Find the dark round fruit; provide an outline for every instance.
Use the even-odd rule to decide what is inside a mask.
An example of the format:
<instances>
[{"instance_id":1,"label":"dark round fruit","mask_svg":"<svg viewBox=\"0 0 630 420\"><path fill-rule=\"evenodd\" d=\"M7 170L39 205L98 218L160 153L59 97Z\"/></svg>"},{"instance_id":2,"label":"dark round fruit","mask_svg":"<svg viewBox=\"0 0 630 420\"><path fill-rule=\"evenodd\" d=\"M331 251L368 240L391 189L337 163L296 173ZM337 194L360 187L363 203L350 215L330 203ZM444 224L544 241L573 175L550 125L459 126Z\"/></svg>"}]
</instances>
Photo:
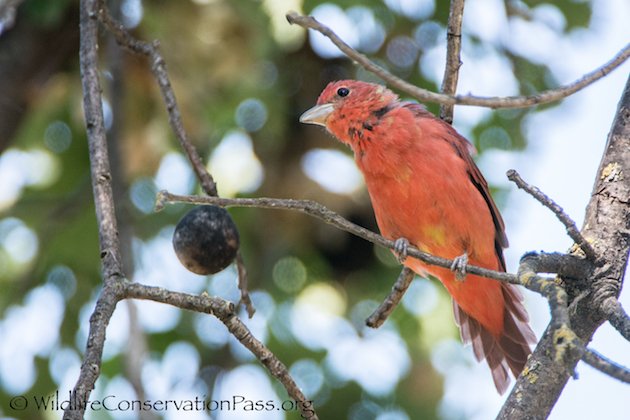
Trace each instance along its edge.
<instances>
[{"instance_id":1,"label":"dark round fruit","mask_svg":"<svg viewBox=\"0 0 630 420\"><path fill-rule=\"evenodd\" d=\"M189 211L177 224L173 238L173 247L181 263L191 272L202 275L213 274L220 271L229 265L235 258L239 245L239 236L237 228L229 214L225 209L214 206L199 206Z\"/></svg>"}]
</instances>

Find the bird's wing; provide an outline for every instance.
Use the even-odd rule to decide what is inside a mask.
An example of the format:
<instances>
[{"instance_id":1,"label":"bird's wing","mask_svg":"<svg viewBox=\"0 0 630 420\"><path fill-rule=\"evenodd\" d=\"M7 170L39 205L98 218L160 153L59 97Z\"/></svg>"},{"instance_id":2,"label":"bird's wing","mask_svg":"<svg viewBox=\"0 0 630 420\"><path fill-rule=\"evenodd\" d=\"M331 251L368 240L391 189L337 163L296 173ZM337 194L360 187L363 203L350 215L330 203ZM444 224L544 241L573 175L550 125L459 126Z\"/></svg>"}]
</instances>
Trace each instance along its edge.
<instances>
[{"instance_id":1,"label":"bird's wing","mask_svg":"<svg viewBox=\"0 0 630 420\"><path fill-rule=\"evenodd\" d=\"M410 110L419 118L429 118L437 120L444 124L448 134L444 138L455 150L458 156L465 162L470 180L480 193L487 204L493 220L495 228L495 250L501 266L505 272L506 267L503 255L503 248L508 248L508 240L506 235L504 222L492 197L487 182L472 158L475 152L474 146L454 129L451 125L444 122L425 109L423 105L416 103L404 102L400 105Z\"/></svg>"}]
</instances>

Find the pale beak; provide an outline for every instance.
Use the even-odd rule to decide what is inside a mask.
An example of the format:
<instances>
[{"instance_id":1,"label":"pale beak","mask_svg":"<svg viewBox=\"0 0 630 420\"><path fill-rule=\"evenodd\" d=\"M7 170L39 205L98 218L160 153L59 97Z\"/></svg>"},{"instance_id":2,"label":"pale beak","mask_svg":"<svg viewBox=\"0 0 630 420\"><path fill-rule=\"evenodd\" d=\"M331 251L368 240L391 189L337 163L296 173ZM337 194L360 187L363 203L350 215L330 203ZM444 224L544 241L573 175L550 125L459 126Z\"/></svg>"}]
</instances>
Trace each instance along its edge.
<instances>
[{"instance_id":1,"label":"pale beak","mask_svg":"<svg viewBox=\"0 0 630 420\"><path fill-rule=\"evenodd\" d=\"M316 105L303 113L298 120L302 123L313 124L317 125L326 126L326 121L329 116L334 110L334 105L329 103L326 104Z\"/></svg>"}]
</instances>

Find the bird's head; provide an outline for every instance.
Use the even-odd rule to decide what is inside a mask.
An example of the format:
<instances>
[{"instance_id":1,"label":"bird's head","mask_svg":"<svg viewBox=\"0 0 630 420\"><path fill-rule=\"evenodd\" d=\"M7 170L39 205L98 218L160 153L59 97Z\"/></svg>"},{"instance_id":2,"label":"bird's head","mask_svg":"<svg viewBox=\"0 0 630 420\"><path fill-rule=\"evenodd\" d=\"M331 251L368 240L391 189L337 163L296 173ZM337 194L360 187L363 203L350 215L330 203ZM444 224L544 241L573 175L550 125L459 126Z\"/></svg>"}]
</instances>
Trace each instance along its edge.
<instances>
[{"instance_id":1,"label":"bird's head","mask_svg":"<svg viewBox=\"0 0 630 420\"><path fill-rule=\"evenodd\" d=\"M347 131L366 123L393 104L398 101L398 96L383 86L376 84L351 80L343 80L330 83L321 93L315 106L303 113L299 122L324 126L334 135L342 141L347 143L351 142Z\"/></svg>"}]
</instances>

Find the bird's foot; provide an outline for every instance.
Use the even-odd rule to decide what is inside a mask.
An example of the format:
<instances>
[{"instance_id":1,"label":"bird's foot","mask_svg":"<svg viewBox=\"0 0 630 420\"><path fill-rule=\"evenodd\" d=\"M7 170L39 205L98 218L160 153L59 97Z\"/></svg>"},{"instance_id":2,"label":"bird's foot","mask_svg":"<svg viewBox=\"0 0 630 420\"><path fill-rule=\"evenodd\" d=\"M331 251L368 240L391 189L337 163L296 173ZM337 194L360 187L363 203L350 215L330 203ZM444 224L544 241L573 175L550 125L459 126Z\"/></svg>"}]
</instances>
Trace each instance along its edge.
<instances>
[{"instance_id":1,"label":"bird's foot","mask_svg":"<svg viewBox=\"0 0 630 420\"><path fill-rule=\"evenodd\" d=\"M398 260L401 264L406 260L408 251L408 246L409 248L410 242L405 238L398 238L394 243L394 252Z\"/></svg>"},{"instance_id":2,"label":"bird's foot","mask_svg":"<svg viewBox=\"0 0 630 420\"><path fill-rule=\"evenodd\" d=\"M468 253L463 254L454 258L453 262L450 268L455 274L456 281L464 281L466 276L466 266L468 263Z\"/></svg>"}]
</instances>

